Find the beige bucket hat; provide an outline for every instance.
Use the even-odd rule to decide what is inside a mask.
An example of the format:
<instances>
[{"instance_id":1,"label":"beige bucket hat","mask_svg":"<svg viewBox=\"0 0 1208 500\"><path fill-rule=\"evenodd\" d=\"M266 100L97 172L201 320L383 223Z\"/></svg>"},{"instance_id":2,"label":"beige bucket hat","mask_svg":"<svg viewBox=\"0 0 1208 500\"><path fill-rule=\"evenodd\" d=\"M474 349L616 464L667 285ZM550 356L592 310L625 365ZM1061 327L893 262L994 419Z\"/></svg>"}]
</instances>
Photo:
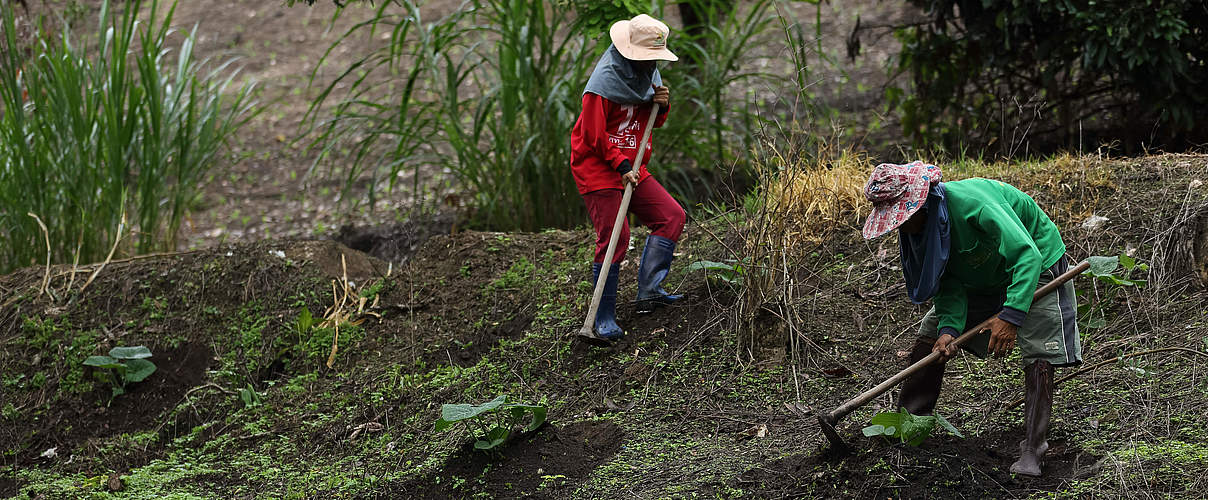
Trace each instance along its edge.
<instances>
[{"instance_id":1,"label":"beige bucket hat","mask_svg":"<svg viewBox=\"0 0 1208 500\"><path fill-rule=\"evenodd\" d=\"M619 21L613 24L610 29L610 37L614 45L626 59L641 61L656 60L677 61L678 57L666 48L666 43L669 33L668 25L646 14L641 14L631 19Z\"/></svg>"}]
</instances>

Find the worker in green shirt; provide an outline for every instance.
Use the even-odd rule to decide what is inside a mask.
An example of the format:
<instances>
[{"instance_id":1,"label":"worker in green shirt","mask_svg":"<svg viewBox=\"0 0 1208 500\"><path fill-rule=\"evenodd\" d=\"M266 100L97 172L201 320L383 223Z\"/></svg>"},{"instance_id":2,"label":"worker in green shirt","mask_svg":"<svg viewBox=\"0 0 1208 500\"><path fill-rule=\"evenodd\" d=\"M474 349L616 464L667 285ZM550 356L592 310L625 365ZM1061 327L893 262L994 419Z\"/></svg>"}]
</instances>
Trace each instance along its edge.
<instances>
[{"instance_id":1,"label":"worker in green shirt","mask_svg":"<svg viewBox=\"0 0 1208 500\"><path fill-rule=\"evenodd\" d=\"M871 239L898 228L902 267L909 298L916 304L933 298L933 306L924 317L910 359L911 364L934 352L941 352L940 359L905 381L897 403L913 414L931 414L937 402L947 359L956 353L952 341L965 330L993 317L989 328L960 346L980 357L1008 355L1018 343L1024 368L1026 395L1025 417L1026 435L1020 444L1021 456L1011 467L1012 473L1041 476L1051 414L1053 387L1053 368L1082 363L1073 284L1069 280L1055 291L1033 302L1034 291L1066 271L1065 247L1057 227L1030 196L1003 182L978 178L943 183L940 168L917 161L908 165L878 164L863 191L874 208L863 229L864 238Z\"/></svg>"}]
</instances>

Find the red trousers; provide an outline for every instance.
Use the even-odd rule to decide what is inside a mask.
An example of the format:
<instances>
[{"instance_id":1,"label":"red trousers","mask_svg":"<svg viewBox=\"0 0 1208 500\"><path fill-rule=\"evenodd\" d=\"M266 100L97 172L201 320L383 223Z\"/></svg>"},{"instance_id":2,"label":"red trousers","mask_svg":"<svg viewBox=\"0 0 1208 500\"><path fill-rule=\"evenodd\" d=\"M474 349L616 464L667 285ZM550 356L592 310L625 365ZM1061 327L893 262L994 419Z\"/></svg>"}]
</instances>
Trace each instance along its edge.
<instances>
[{"instance_id":1,"label":"red trousers","mask_svg":"<svg viewBox=\"0 0 1208 500\"><path fill-rule=\"evenodd\" d=\"M628 212L637 216L641 223L651 229L651 234L677 242L682 234L687 215L684 210L653 177L647 177L637 185L631 198ZM614 224L623 196L623 191L619 189L602 189L583 194L589 217L596 231L596 249L594 262L603 263ZM621 232L612 262L617 263L624 259L628 245L629 237L628 218L622 220Z\"/></svg>"}]
</instances>

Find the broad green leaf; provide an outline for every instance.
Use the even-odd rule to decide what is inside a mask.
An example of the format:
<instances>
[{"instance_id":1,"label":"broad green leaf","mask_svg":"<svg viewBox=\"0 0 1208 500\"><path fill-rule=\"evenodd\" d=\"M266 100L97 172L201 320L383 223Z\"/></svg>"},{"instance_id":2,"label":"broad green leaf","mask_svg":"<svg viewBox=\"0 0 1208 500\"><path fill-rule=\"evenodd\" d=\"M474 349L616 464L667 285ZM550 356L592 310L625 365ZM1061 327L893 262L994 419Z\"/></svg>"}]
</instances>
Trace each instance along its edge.
<instances>
[{"instance_id":1,"label":"broad green leaf","mask_svg":"<svg viewBox=\"0 0 1208 500\"><path fill-rule=\"evenodd\" d=\"M506 402L507 395L501 395L490 401L481 405L461 404L446 404L442 405L442 414L441 419L450 422L454 422L475 417L485 412L491 411L502 405Z\"/></svg>"},{"instance_id":2,"label":"broad green leaf","mask_svg":"<svg viewBox=\"0 0 1208 500\"><path fill-rule=\"evenodd\" d=\"M1135 259L1125 254L1121 254L1119 257L1119 264L1127 270L1131 270L1136 264Z\"/></svg>"},{"instance_id":3,"label":"broad green leaf","mask_svg":"<svg viewBox=\"0 0 1208 500\"><path fill-rule=\"evenodd\" d=\"M510 407L514 419L518 420L522 418L526 412L532 412L532 418L529 424L524 430L527 432L532 432L541 426L546 420L547 412L547 408L543 406L518 404Z\"/></svg>"},{"instance_id":4,"label":"broad green leaf","mask_svg":"<svg viewBox=\"0 0 1208 500\"><path fill-rule=\"evenodd\" d=\"M1095 329L1104 327L1106 325L1106 321L1103 315L1101 314L1093 314L1084 321L1082 326L1086 328L1093 328Z\"/></svg>"},{"instance_id":5,"label":"broad green leaf","mask_svg":"<svg viewBox=\"0 0 1208 500\"><path fill-rule=\"evenodd\" d=\"M434 428L436 432L442 431L452 426L453 422L446 420L442 418L436 421Z\"/></svg>"},{"instance_id":6,"label":"broad green leaf","mask_svg":"<svg viewBox=\"0 0 1208 500\"><path fill-rule=\"evenodd\" d=\"M507 438L511 431L506 427L500 426L494 428L490 431L488 433L485 440L481 439L475 442L475 448L484 450L493 448L503 443Z\"/></svg>"},{"instance_id":7,"label":"broad green leaf","mask_svg":"<svg viewBox=\"0 0 1208 500\"><path fill-rule=\"evenodd\" d=\"M307 334L315 322L312 314L308 307L303 307L300 311L295 324L296 331L301 334Z\"/></svg>"},{"instance_id":8,"label":"broad green leaf","mask_svg":"<svg viewBox=\"0 0 1208 500\"><path fill-rule=\"evenodd\" d=\"M151 351L146 346L134 346L132 347L114 347L109 352L110 356L117 359L124 359L128 360L135 359L142 359L151 357L152 355Z\"/></svg>"},{"instance_id":9,"label":"broad green leaf","mask_svg":"<svg viewBox=\"0 0 1208 500\"><path fill-rule=\"evenodd\" d=\"M735 268L731 265L719 262L703 260L691 263L685 271L690 272L703 269L706 270L718 270L733 271Z\"/></svg>"},{"instance_id":10,"label":"broad green leaf","mask_svg":"<svg viewBox=\"0 0 1208 500\"><path fill-rule=\"evenodd\" d=\"M1135 286L1139 287L1144 285L1147 281L1143 280L1131 280L1118 277L1114 275L1108 275L1106 276L1098 276L1097 278L1103 281L1120 286Z\"/></svg>"},{"instance_id":11,"label":"broad green leaf","mask_svg":"<svg viewBox=\"0 0 1208 500\"><path fill-rule=\"evenodd\" d=\"M112 368L111 365L118 364L117 360L111 357L98 355L88 357L82 364L86 366L92 366L104 368Z\"/></svg>"},{"instance_id":12,"label":"broad green leaf","mask_svg":"<svg viewBox=\"0 0 1208 500\"><path fill-rule=\"evenodd\" d=\"M966 437L947 420L938 413L935 413L936 420L944 429L962 439Z\"/></svg>"},{"instance_id":13,"label":"broad green leaf","mask_svg":"<svg viewBox=\"0 0 1208 500\"><path fill-rule=\"evenodd\" d=\"M896 412L882 412L873 416L871 420L871 424L879 424L888 427L899 427L902 423L904 417L902 413Z\"/></svg>"},{"instance_id":14,"label":"broad green leaf","mask_svg":"<svg viewBox=\"0 0 1208 500\"><path fill-rule=\"evenodd\" d=\"M1119 256L1093 256L1088 258L1090 266L1086 272L1096 277L1111 275L1117 268L1119 264Z\"/></svg>"},{"instance_id":15,"label":"broad green leaf","mask_svg":"<svg viewBox=\"0 0 1208 500\"><path fill-rule=\"evenodd\" d=\"M888 436L896 436L898 432L898 428L894 426L888 426L883 429L883 435Z\"/></svg>"},{"instance_id":16,"label":"broad green leaf","mask_svg":"<svg viewBox=\"0 0 1208 500\"><path fill-rule=\"evenodd\" d=\"M862 432L864 436L869 437L880 436L884 434L885 428L883 425L878 424L874 424L863 428Z\"/></svg>"},{"instance_id":17,"label":"broad green leaf","mask_svg":"<svg viewBox=\"0 0 1208 500\"><path fill-rule=\"evenodd\" d=\"M905 410L903 410L903 418L900 436L904 442L911 446L917 446L930 435L936 424L936 418L932 416L918 416L910 414Z\"/></svg>"},{"instance_id":18,"label":"broad green leaf","mask_svg":"<svg viewBox=\"0 0 1208 500\"><path fill-rule=\"evenodd\" d=\"M128 369L124 377L127 382L141 382L156 371L156 366L150 361L143 359L131 359L125 363Z\"/></svg>"}]
</instances>

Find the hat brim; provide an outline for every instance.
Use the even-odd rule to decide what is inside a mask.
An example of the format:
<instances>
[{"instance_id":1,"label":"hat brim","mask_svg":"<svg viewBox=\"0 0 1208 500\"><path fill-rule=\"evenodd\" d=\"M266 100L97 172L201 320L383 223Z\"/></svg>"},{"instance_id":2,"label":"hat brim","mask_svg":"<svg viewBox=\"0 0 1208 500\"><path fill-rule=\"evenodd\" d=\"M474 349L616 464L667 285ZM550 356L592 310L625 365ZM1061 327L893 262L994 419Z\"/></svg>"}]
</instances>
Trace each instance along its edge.
<instances>
[{"instance_id":1,"label":"hat brim","mask_svg":"<svg viewBox=\"0 0 1208 500\"><path fill-rule=\"evenodd\" d=\"M678 61L679 57L665 48L654 49L634 46L630 41L629 36L629 20L623 20L614 23L610 28L609 33L612 43L624 57L631 60L642 61L658 60L669 61Z\"/></svg>"},{"instance_id":2,"label":"hat brim","mask_svg":"<svg viewBox=\"0 0 1208 500\"><path fill-rule=\"evenodd\" d=\"M864 239L873 239L883 235L899 227L925 205L930 188L930 181L922 177L916 177L901 197L886 203L874 205L873 210L868 217L862 231Z\"/></svg>"}]
</instances>

